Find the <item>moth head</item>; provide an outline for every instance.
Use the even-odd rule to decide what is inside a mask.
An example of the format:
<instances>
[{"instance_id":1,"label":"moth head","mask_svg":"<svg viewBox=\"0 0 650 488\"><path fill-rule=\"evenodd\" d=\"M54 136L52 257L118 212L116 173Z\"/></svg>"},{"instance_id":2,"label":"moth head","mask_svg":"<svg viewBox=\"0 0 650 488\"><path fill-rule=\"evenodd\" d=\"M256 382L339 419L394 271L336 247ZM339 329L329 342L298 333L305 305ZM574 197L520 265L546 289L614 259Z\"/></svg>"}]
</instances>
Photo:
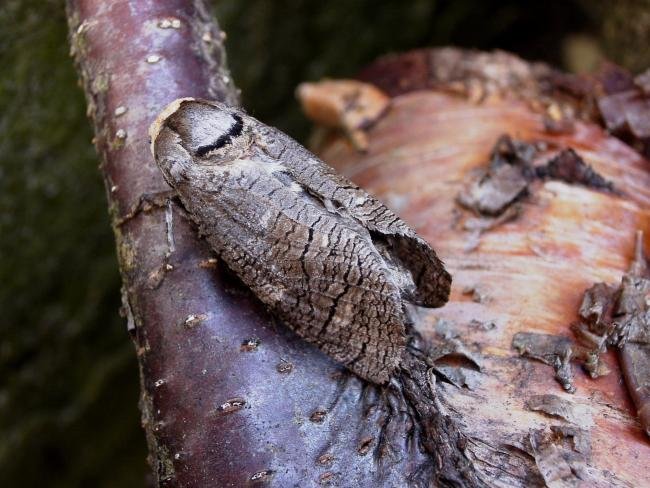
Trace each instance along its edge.
<instances>
[{"instance_id":1,"label":"moth head","mask_svg":"<svg viewBox=\"0 0 650 488\"><path fill-rule=\"evenodd\" d=\"M168 180L171 173L182 171L193 165L204 166L215 166L229 163L241 157L246 150L250 136L243 116L234 109L219 103L187 98L174 101L164 109L149 129L152 146L152 153Z\"/></svg>"}]
</instances>

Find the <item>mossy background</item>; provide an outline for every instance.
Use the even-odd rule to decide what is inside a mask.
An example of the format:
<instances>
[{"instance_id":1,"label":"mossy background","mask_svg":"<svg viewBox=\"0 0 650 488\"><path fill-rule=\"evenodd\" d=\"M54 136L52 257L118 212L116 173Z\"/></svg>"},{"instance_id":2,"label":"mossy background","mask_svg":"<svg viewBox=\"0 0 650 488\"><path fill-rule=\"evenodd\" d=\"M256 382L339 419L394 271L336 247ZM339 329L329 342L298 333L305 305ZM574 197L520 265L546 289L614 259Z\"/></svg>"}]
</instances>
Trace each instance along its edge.
<instances>
[{"instance_id":1,"label":"mossy background","mask_svg":"<svg viewBox=\"0 0 650 488\"><path fill-rule=\"evenodd\" d=\"M0 486L103 487L143 486L147 481L145 440L139 426L137 366L133 349L118 311L120 284L104 195L83 98L68 52L66 23L63 0L4 0L0 1L0 259ZM292 94L299 81L353 75L358 68L382 54L427 46L451 44L485 49L500 48L560 65L566 60L567 42L580 33L597 52L600 48L635 69L648 66L650 53L630 46L648 46L650 7L646 1L620 2L639 22L626 25L626 14L608 10L604 1L501 1L493 0L415 1L333 0L322 2L302 0L225 0L213 2L219 21L229 35L227 45L230 63L249 112L303 140L309 129Z\"/></svg>"}]
</instances>

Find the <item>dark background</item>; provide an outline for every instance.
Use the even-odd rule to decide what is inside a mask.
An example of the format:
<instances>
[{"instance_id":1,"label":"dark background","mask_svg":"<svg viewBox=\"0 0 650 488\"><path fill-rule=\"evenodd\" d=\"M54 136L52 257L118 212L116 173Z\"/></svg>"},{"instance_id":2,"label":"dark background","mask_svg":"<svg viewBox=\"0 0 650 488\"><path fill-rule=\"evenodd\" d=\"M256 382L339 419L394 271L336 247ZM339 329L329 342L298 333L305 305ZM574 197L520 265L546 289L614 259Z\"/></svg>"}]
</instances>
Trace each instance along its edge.
<instances>
[{"instance_id":1,"label":"dark background","mask_svg":"<svg viewBox=\"0 0 650 488\"><path fill-rule=\"evenodd\" d=\"M139 426L137 363L123 320L118 316L120 284L111 232L83 97L70 59L63 0L0 0L0 486L143 486L148 475L145 440ZM603 54L635 70L650 66L650 1L605 2L584 0L527 2L486 0L416 1L334 0L323 2L300 0L226 0L213 2L219 21L228 33L229 62L244 97L244 105L253 115L304 140L309 129L292 95L299 81L353 75L360 67L382 54L420 47L449 44L484 49L501 48L572 70L589 68Z\"/></svg>"}]
</instances>

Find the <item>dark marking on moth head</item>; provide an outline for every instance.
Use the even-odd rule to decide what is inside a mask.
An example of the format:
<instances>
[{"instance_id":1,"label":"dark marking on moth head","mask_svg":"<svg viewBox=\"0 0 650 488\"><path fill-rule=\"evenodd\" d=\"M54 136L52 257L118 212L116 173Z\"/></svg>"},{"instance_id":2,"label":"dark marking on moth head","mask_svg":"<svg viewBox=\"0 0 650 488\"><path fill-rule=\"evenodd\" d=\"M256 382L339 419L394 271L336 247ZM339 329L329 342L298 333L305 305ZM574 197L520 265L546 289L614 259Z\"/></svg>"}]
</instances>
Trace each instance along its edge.
<instances>
[{"instance_id":1,"label":"dark marking on moth head","mask_svg":"<svg viewBox=\"0 0 650 488\"><path fill-rule=\"evenodd\" d=\"M243 128L243 120L238 114L232 114L235 122L228 130L227 132L221 135L211 144L201 146L196 150L196 154L198 157L202 157L210 152L221 148L232 143L232 139L241 135Z\"/></svg>"},{"instance_id":2,"label":"dark marking on moth head","mask_svg":"<svg viewBox=\"0 0 650 488\"><path fill-rule=\"evenodd\" d=\"M229 110L193 101L187 101L180 104L178 109L165 120L165 126L172 130L180 139L180 144L191 154L199 158L203 158L212 152L233 144L234 140L244 133L244 118L240 115Z\"/></svg>"}]
</instances>

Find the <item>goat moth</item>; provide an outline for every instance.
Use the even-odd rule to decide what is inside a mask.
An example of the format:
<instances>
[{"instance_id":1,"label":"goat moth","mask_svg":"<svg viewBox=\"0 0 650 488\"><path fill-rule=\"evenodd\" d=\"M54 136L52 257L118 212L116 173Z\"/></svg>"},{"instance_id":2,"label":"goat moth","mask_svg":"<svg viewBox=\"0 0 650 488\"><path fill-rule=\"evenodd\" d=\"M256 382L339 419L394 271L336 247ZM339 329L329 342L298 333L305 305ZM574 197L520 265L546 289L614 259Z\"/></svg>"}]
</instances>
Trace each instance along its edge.
<instances>
[{"instance_id":1,"label":"goat moth","mask_svg":"<svg viewBox=\"0 0 650 488\"><path fill-rule=\"evenodd\" d=\"M175 189L182 203L213 249L231 269L275 315L298 334L361 377L377 384L385 383L399 365L406 346L407 315L404 300L425 307L439 307L448 300L451 278L431 247L386 206L328 166L291 138L235 108L204 100L180 99L169 105L150 128L153 155L167 182Z\"/></svg>"}]
</instances>

